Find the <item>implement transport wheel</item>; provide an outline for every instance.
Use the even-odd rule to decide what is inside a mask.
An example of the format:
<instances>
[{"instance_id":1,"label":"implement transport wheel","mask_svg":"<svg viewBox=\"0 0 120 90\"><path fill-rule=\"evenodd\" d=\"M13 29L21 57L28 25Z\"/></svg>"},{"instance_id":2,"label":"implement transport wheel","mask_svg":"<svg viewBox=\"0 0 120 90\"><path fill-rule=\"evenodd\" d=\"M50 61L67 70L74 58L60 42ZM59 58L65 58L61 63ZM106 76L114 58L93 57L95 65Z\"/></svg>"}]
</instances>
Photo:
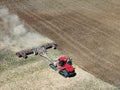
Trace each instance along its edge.
<instances>
[{"instance_id":1,"label":"implement transport wheel","mask_svg":"<svg viewBox=\"0 0 120 90\"><path fill-rule=\"evenodd\" d=\"M36 48L34 51L33 49L33 54L36 55L38 55L38 52Z\"/></svg>"},{"instance_id":2,"label":"implement transport wheel","mask_svg":"<svg viewBox=\"0 0 120 90\"><path fill-rule=\"evenodd\" d=\"M25 52L24 54L23 52L22 57L25 59L29 58L28 57Z\"/></svg>"},{"instance_id":3,"label":"implement transport wheel","mask_svg":"<svg viewBox=\"0 0 120 90\"><path fill-rule=\"evenodd\" d=\"M57 45L53 44L52 47L52 49L57 49Z\"/></svg>"}]
</instances>

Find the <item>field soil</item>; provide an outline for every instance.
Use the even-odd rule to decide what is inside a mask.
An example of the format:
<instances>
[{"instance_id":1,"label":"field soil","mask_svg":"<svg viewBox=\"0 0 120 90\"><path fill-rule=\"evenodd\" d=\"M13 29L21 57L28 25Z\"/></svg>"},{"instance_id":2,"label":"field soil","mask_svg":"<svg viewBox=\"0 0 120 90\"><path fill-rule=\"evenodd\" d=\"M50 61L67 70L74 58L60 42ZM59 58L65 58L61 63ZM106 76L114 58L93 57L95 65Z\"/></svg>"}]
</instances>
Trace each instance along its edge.
<instances>
[{"instance_id":1,"label":"field soil","mask_svg":"<svg viewBox=\"0 0 120 90\"><path fill-rule=\"evenodd\" d=\"M96 89L107 90L114 90L118 89L116 87L105 82L97 78L92 75L81 69L76 65L74 63L74 66L76 69L77 76L72 78L65 78L60 75L59 74L57 71L52 70L49 66L50 62L49 63L46 59L39 56L30 55L27 59L19 58L14 54L18 51L19 51L38 46L44 45L44 44L53 42L53 41L46 37L38 33L31 27L27 24L26 24L15 14L10 12L7 8L3 7L1 7L0 10L0 90L62 90L79 90L77 89L84 90L91 90ZM53 60L57 60L61 55L63 55L60 51L51 49L47 53L49 57L53 58Z\"/></svg>"},{"instance_id":2,"label":"field soil","mask_svg":"<svg viewBox=\"0 0 120 90\"><path fill-rule=\"evenodd\" d=\"M0 5L9 8L10 12L17 14L25 23L26 24L30 25L35 30L40 33L50 38L55 41L58 45L60 50L65 54L71 57L73 57L74 62L80 67L85 70L99 78L114 85L119 87L120 85L120 32L120 0L11 0L0 0Z\"/></svg>"}]
</instances>

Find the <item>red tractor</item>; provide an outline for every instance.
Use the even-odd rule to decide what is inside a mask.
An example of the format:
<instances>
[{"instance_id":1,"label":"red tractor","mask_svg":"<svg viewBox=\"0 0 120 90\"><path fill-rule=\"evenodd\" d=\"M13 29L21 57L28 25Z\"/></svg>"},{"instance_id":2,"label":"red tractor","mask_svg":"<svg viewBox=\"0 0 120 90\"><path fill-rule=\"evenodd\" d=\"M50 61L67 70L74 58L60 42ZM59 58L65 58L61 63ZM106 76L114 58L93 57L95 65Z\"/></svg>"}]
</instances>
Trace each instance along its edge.
<instances>
[{"instance_id":1,"label":"red tractor","mask_svg":"<svg viewBox=\"0 0 120 90\"><path fill-rule=\"evenodd\" d=\"M72 65L72 59L68 58L64 56L61 56L57 61L50 64L49 64L52 69L57 70L58 70L59 74L65 77L65 78L70 77L74 77L76 75L75 70L75 69Z\"/></svg>"},{"instance_id":2,"label":"red tractor","mask_svg":"<svg viewBox=\"0 0 120 90\"><path fill-rule=\"evenodd\" d=\"M75 68L72 66L72 59L65 57L67 56L62 56L57 59L59 60L54 60L49 57L48 57L47 53L47 49L54 48L52 49L56 49L57 48L57 44L52 43L42 46L40 46L36 48L33 48L31 49L18 52L15 54L19 57L22 57L26 59L28 56L28 55L33 54L38 55L38 54L43 57L47 59L50 63L49 65L53 70L58 71L60 75L64 76L65 78L69 77L73 77L76 76Z\"/></svg>"}]
</instances>

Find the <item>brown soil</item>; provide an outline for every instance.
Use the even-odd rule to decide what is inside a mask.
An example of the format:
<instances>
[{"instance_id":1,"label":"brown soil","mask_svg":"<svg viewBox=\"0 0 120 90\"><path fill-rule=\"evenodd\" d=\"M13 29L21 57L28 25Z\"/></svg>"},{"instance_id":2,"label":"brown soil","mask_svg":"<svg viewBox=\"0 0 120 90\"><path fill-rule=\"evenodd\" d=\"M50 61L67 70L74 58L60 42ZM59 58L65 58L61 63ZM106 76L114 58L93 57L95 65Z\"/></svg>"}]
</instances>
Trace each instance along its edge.
<instances>
[{"instance_id":1,"label":"brown soil","mask_svg":"<svg viewBox=\"0 0 120 90\"><path fill-rule=\"evenodd\" d=\"M5 5L7 7L13 12L15 13L28 24L32 26L35 30L41 33L54 40L59 45L59 49L66 54L73 57L74 61L77 65L81 67L85 70L102 79L108 82L117 86L119 86L120 82L120 59L120 28L119 24L120 22L120 15L119 17L120 11L120 1L118 0L65 0L35 0L37 1L31 0L1 0L0 3L1 5Z\"/></svg>"}]
</instances>

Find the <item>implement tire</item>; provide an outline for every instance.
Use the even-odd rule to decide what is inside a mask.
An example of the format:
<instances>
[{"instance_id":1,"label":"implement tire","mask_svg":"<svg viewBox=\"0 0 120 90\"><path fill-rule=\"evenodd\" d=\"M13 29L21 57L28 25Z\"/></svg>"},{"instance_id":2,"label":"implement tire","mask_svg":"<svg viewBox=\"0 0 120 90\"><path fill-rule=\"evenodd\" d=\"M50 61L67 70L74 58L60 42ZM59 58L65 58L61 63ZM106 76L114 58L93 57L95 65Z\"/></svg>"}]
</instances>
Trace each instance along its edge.
<instances>
[{"instance_id":1,"label":"implement tire","mask_svg":"<svg viewBox=\"0 0 120 90\"><path fill-rule=\"evenodd\" d=\"M22 57L25 59L27 59L29 57L25 54L27 53L23 53Z\"/></svg>"}]
</instances>

